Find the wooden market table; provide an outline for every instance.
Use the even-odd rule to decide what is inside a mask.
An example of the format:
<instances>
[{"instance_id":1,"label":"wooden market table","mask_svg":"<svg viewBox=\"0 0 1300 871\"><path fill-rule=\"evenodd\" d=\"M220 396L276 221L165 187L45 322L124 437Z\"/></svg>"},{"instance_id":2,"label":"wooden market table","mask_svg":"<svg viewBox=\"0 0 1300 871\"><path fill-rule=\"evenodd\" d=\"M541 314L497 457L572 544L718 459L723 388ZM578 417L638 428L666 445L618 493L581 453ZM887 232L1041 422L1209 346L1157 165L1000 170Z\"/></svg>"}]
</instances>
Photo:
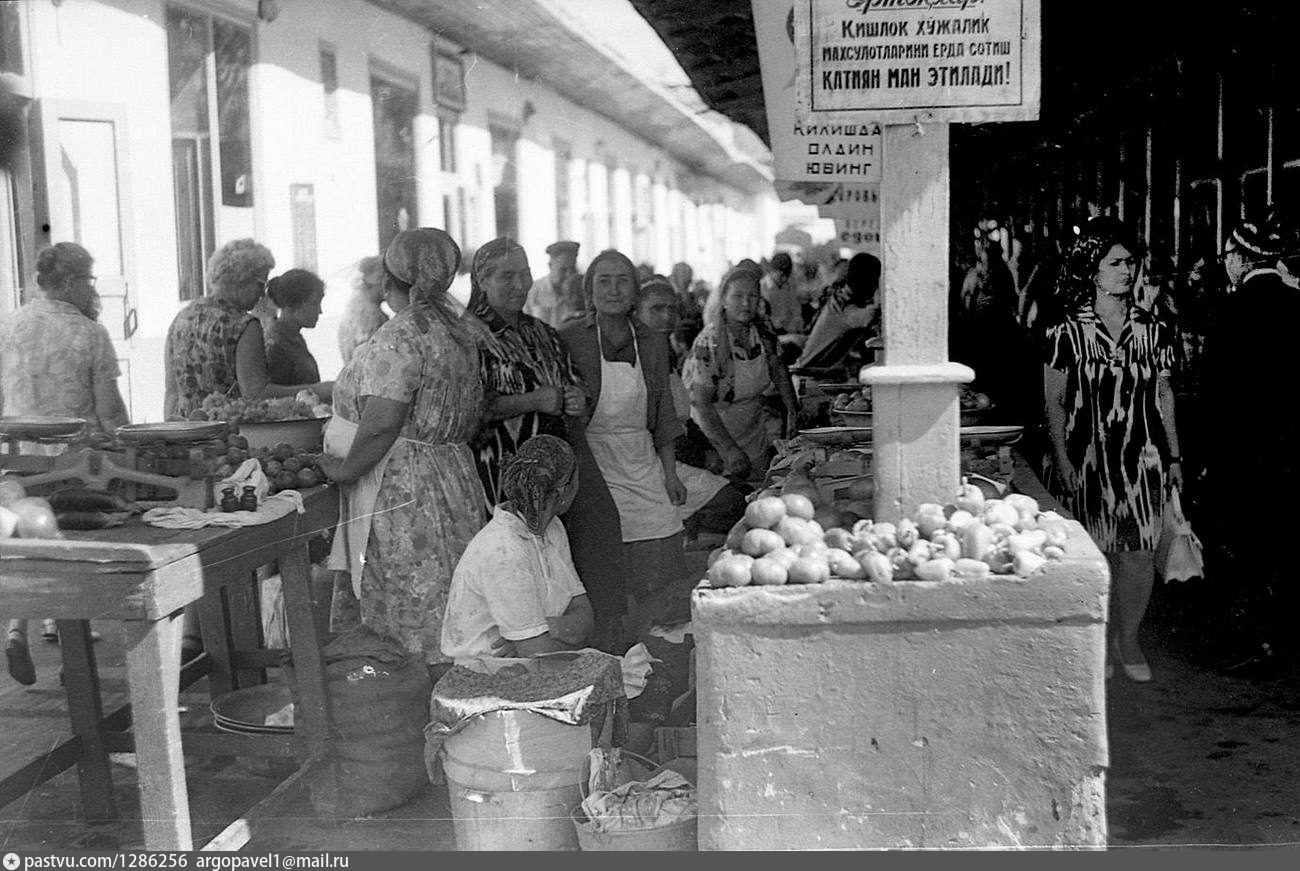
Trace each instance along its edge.
<instances>
[{"instance_id":1,"label":"wooden market table","mask_svg":"<svg viewBox=\"0 0 1300 871\"><path fill-rule=\"evenodd\" d=\"M87 819L112 819L116 816L108 752L136 753L145 847L151 850L193 850L183 755L296 756L304 765L321 756L329 730L320 650L327 608L317 608L311 578L308 541L337 522L337 491L322 486L304 492L305 514L293 513L261 526L170 530L135 522L114 529L67 533L64 542L6 539L0 546L0 614L7 618L54 618L58 622L73 737L0 782L0 807L76 764ZM265 667L281 665L281 652L262 649L256 571L269 563L279 563L297 690L294 735L248 735L187 730L182 744L178 705L179 690L206 673L212 696L264 681ZM130 705L104 717L89 620L117 620L124 625ZM206 652L181 669L183 608L197 602Z\"/></svg>"}]
</instances>

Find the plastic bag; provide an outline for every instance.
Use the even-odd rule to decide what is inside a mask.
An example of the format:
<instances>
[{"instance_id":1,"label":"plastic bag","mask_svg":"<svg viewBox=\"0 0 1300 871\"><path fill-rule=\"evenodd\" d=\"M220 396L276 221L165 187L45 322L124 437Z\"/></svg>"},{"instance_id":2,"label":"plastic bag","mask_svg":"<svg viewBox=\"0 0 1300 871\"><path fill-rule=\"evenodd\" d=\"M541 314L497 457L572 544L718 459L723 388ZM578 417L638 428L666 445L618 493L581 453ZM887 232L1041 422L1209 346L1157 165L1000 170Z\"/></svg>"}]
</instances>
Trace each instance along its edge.
<instances>
[{"instance_id":1,"label":"plastic bag","mask_svg":"<svg viewBox=\"0 0 1300 871\"><path fill-rule=\"evenodd\" d=\"M1155 555L1155 569L1165 581L1186 580L1204 575L1204 565L1202 544L1183 514L1177 489L1171 488L1164 512L1162 533Z\"/></svg>"}]
</instances>

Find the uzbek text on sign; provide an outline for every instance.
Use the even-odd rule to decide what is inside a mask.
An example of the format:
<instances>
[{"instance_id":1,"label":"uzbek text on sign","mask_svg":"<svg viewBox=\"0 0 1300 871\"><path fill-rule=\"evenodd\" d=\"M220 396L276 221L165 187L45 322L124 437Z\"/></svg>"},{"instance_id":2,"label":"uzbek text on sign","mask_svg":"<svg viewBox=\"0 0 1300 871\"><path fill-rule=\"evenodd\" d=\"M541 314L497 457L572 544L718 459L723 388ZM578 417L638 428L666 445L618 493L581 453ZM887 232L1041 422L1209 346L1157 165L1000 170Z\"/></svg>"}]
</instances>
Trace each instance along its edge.
<instances>
[{"instance_id":1,"label":"uzbek text on sign","mask_svg":"<svg viewBox=\"0 0 1300 871\"><path fill-rule=\"evenodd\" d=\"M759 55L775 178L787 182L808 182L839 181L861 183L879 182L881 175L881 132L878 123L828 123L802 120L797 114L795 89L796 57L792 26L795 4L803 0L751 0ZM808 203L802 187L777 187L782 199L799 198Z\"/></svg>"},{"instance_id":2,"label":"uzbek text on sign","mask_svg":"<svg viewBox=\"0 0 1300 871\"><path fill-rule=\"evenodd\" d=\"M795 6L794 31L799 54L796 79L798 108L807 120L873 120L883 123L904 123L922 116L925 120L964 122L1036 120L1040 101L1040 0L802 0Z\"/></svg>"}]
</instances>

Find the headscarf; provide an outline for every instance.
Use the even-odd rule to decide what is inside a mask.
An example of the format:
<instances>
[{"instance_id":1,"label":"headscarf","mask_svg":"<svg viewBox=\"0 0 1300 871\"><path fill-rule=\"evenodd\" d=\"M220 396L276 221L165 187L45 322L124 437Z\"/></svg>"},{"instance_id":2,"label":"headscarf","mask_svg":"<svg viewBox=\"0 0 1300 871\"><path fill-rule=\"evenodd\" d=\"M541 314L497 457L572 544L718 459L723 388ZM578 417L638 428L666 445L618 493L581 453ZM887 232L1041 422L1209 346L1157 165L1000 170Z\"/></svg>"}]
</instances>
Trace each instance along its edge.
<instances>
[{"instance_id":1,"label":"headscarf","mask_svg":"<svg viewBox=\"0 0 1300 871\"><path fill-rule=\"evenodd\" d=\"M576 466L575 454L567 442L555 436L539 433L521 444L514 455L503 458L498 498L502 502L508 502L516 514L520 516L533 534L540 536L546 531L539 526L548 501L568 481Z\"/></svg>"},{"instance_id":2,"label":"headscarf","mask_svg":"<svg viewBox=\"0 0 1300 871\"><path fill-rule=\"evenodd\" d=\"M663 292L676 296L676 292L668 278L660 274L653 274L640 283L637 298L638 302L650 293L655 292Z\"/></svg>"},{"instance_id":3,"label":"headscarf","mask_svg":"<svg viewBox=\"0 0 1300 871\"><path fill-rule=\"evenodd\" d=\"M410 299L411 316L422 333L428 333L430 319L440 322L460 341L472 339L473 325L464 323L450 305L447 293L460 262L460 248L445 231L430 228L400 231L390 243L384 255L383 265L387 275L407 289Z\"/></svg>"},{"instance_id":4,"label":"headscarf","mask_svg":"<svg viewBox=\"0 0 1300 871\"><path fill-rule=\"evenodd\" d=\"M594 279L597 265L605 260L614 260L632 276L634 282L639 282L635 265L627 256L615 249L606 249L595 256L588 266L583 278L583 291L588 313L594 315L595 311L594 296ZM635 304L635 292L632 299Z\"/></svg>"},{"instance_id":5,"label":"headscarf","mask_svg":"<svg viewBox=\"0 0 1300 871\"><path fill-rule=\"evenodd\" d=\"M751 278L761 287L763 276L762 266L746 257L726 272L720 282L711 292L705 307L704 316L705 323L714 325L718 351L719 376L724 379L730 376L734 368L733 359L734 352L726 317L724 301L728 286L732 281L746 277ZM754 331L768 356L779 358L776 335L761 307L761 293L760 306L750 323L750 328Z\"/></svg>"},{"instance_id":6,"label":"headscarf","mask_svg":"<svg viewBox=\"0 0 1300 871\"><path fill-rule=\"evenodd\" d=\"M510 237L499 237L484 244L475 252L470 270L471 290L471 312L488 324L493 324L497 319L482 286L482 277L494 262L507 256L514 250L524 250L523 246Z\"/></svg>"}]
</instances>

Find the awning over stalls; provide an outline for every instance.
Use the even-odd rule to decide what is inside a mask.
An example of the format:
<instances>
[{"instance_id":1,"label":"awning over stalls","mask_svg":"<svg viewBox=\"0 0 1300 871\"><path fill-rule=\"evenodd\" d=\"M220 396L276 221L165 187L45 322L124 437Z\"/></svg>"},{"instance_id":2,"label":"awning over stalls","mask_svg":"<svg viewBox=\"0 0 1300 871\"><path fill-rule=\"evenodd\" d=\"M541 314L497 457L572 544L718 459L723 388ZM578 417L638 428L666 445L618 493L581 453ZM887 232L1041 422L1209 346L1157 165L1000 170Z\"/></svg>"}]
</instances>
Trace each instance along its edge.
<instances>
[{"instance_id":1,"label":"awning over stalls","mask_svg":"<svg viewBox=\"0 0 1300 871\"><path fill-rule=\"evenodd\" d=\"M752 153L703 119L666 89L645 79L618 57L583 37L558 8L546 3L511 0L483 0L448 2L437 0L376 0L376 4L394 11L454 43L516 73L523 78L539 82L663 148L694 171L709 175L750 193L770 190L771 175L761 156Z\"/></svg>"}]
</instances>

